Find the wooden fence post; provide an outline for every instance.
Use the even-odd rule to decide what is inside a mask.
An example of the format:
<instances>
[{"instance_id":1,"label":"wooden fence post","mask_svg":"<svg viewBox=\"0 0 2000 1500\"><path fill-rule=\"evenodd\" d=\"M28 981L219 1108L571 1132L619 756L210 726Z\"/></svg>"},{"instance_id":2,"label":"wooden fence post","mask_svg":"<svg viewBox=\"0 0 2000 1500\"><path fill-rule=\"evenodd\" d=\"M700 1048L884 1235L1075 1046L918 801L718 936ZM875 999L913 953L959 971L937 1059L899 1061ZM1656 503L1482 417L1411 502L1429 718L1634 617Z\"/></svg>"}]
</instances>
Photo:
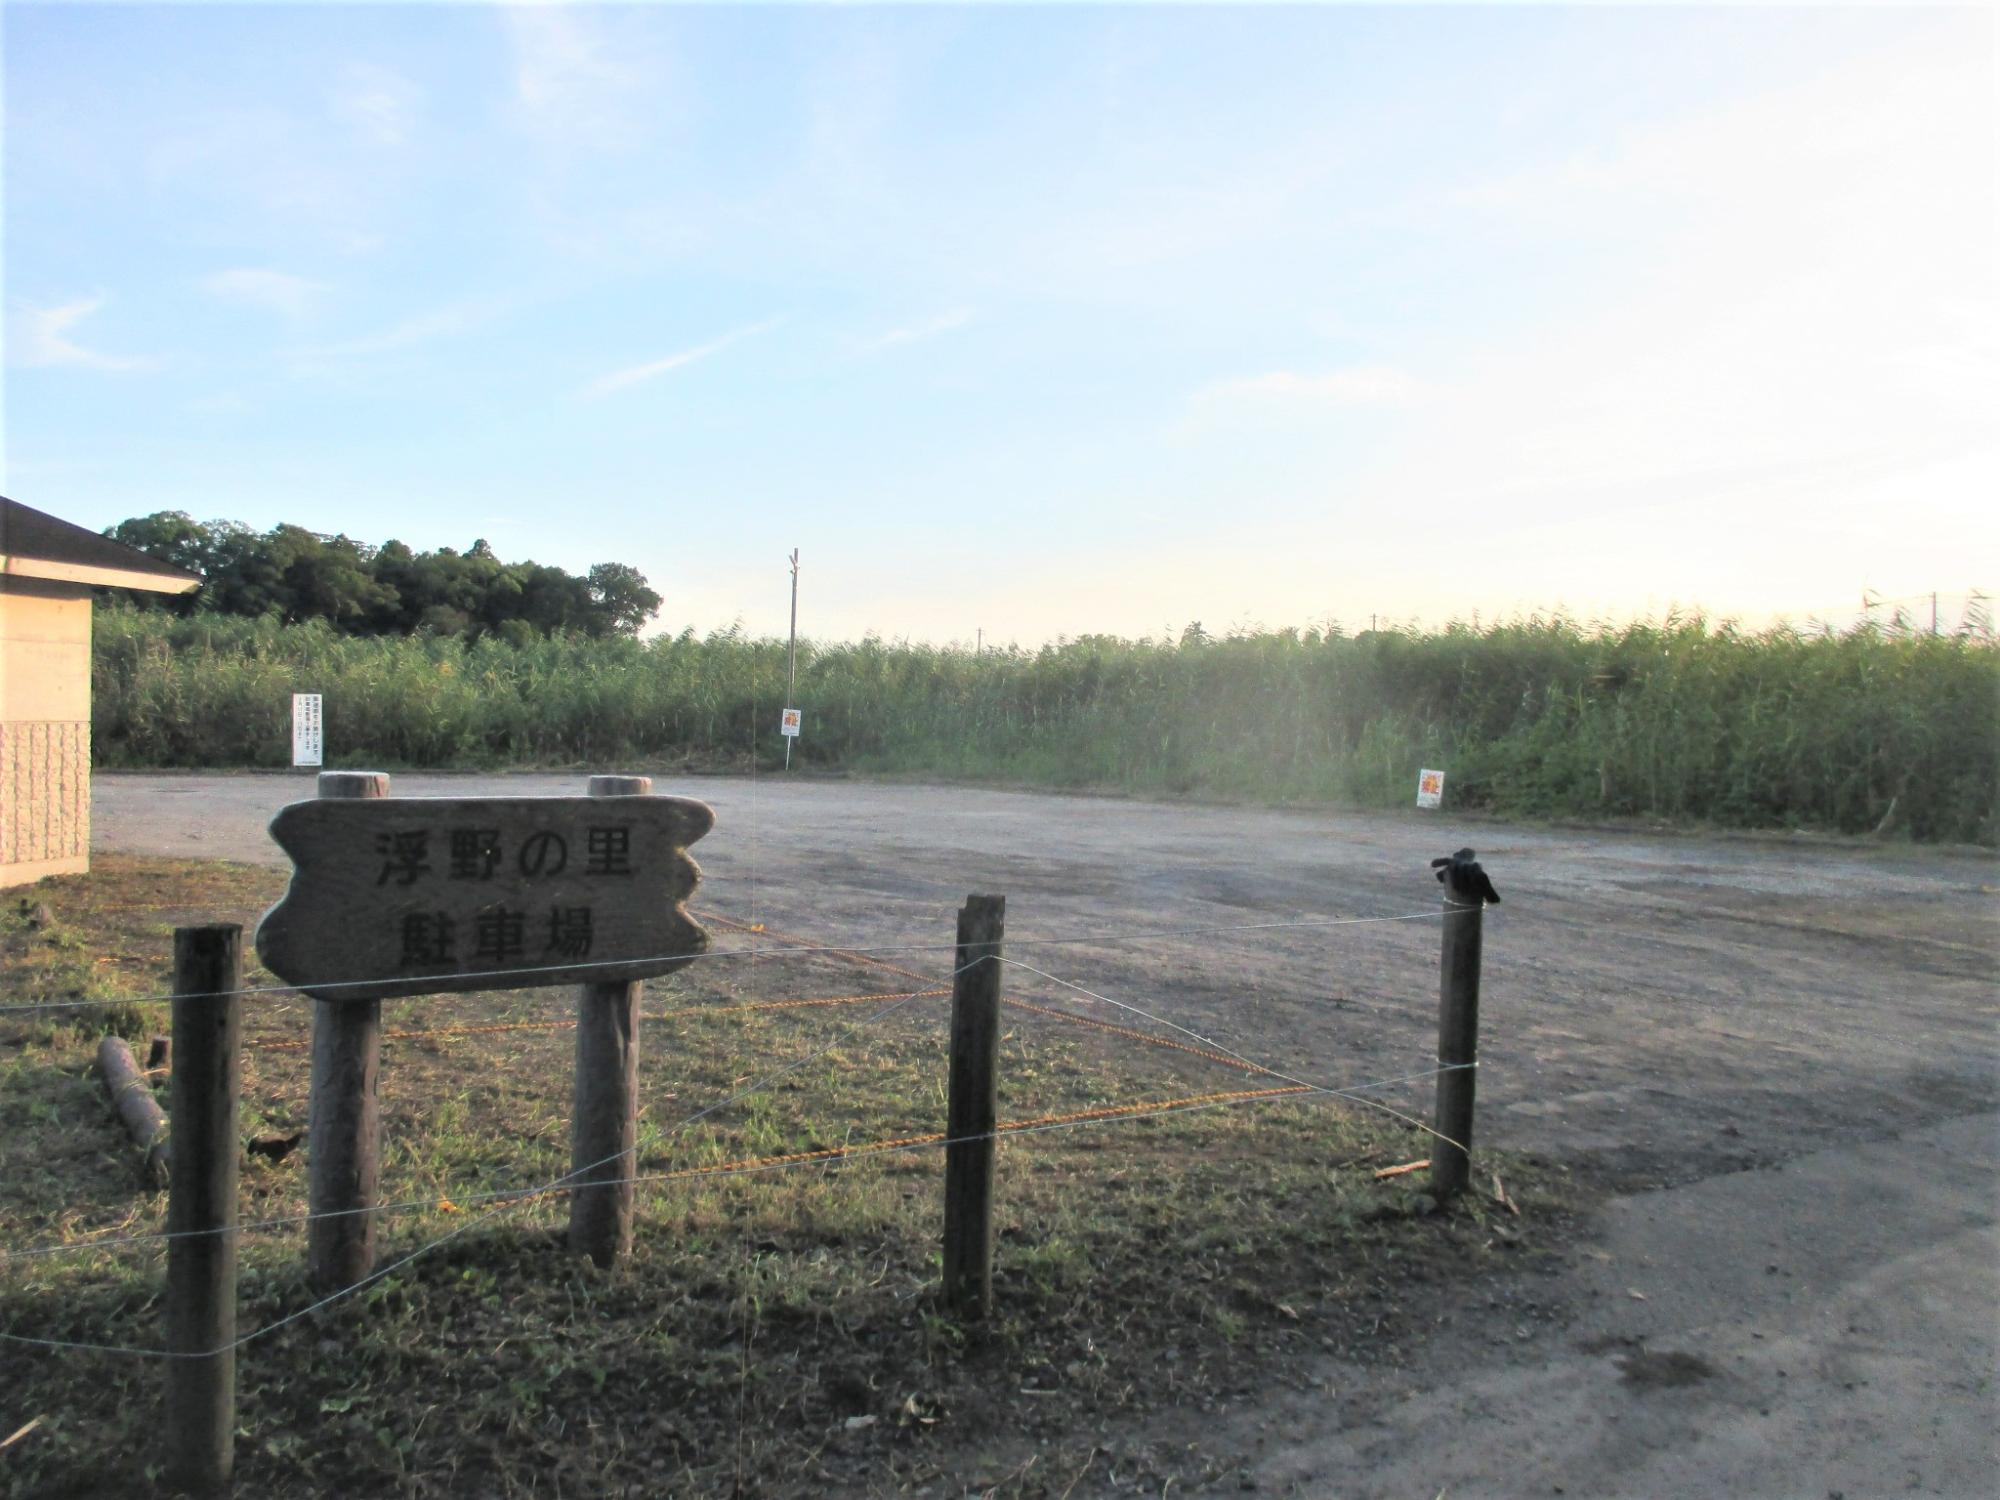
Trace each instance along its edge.
<instances>
[{"instance_id":1,"label":"wooden fence post","mask_svg":"<svg viewBox=\"0 0 2000 1500\"><path fill-rule=\"evenodd\" d=\"M1483 916L1483 905L1500 899L1469 848L1432 863L1445 887L1441 940L1439 1037L1434 1128L1439 1138L1432 1142L1430 1180L1434 1196L1441 1202L1466 1189L1470 1175L1469 1151L1473 1140Z\"/></svg>"},{"instance_id":2,"label":"wooden fence post","mask_svg":"<svg viewBox=\"0 0 2000 1500\"><path fill-rule=\"evenodd\" d=\"M186 1489L205 1494L226 1486L232 1474L235 1421L236 1241L239 1145L238 1120L241 1013L241 927L231 924L176 929L172 1026L174 1062L170 1094L172 1142L168 1215L167 1348L175 1354L166 1370L166 1430L172 1478Z\"/></svg>"},{"instance_id":3,"label":"wooden fence post","mask_svg":"<svg viewBox=\"0 0 2000 1500\"><path fill-rule=\"evenodd\" d=\"M379 1073L381 1002L373 1000L315 1000L309 1130L308 1281L316 1290L331 1291L359 1282L373 1270L375 1257L375 1215L380 1169ZM370 799L390 796L389 775L372 772L322 772L317 779L320 798Z\"/></svg>"},{"instance_id":4,"label":"wooden fence post","mask_svg":"<svg viewBox=\"0 0 2000 1500\"><path fill-rule=\"evenodd\" d=\"M969 895L958 917L950 1043L943 1255L943 1291L946 1304L967 1318L982 1318L990 1312L992 1301L992 1211L996 1153L998 1038L1005 897L996 895Z\"/></svg>"},{"instance_id":5,"label":"wooden fence post","mask_svg":"<svg viewBox=\"0 0 2000 1500\"><path fill-rule=\"evenodd\" d=\"M637 1077L639 1016L644 987L642 982L584 983L578 993L572 1138L572 1182L603 1185L571 1188L568 1242L571 1250L586 1254L601 1268L629 1255L633 1245L638 1093ZM593 798L651 795L651 777L602 775L589 778L588 793Z\"/></svg>"}]
</instances>

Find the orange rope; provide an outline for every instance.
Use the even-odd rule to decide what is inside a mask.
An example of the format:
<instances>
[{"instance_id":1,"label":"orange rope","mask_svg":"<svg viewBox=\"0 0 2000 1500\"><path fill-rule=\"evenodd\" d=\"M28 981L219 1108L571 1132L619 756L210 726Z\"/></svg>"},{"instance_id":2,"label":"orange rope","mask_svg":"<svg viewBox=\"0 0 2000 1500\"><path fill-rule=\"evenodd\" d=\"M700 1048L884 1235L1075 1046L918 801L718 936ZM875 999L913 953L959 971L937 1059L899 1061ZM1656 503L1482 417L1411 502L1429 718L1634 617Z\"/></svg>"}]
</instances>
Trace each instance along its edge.
<instances>
[{"instance_id":1,"label":"orange rope","mask_svg":"<svg viewBox=\"0 0 2000 1500\"><path fill-rule=\"evenodd\" d=\"M758 928L709 912L693 912L699 920L711 922L738 932L753 933L786 945L815 952L861 965L881 969L905 977L927 982L933 977L867 955L836 948L831 948L800 938L777 932L766 927Z\"/></svg>"},{"instance_id":2,"label":"orange rope","mask_svg":"<svg viewBox=\"0 0 2000 1500\"><path fill-rule=\"evenodd\" d=\"M1125 1026L1019 1000L1004 1000L1003 1004L1041 1016L1159 1046L1271 1078L1283 1076L1258 1064ZM519 1020L480 1026L431 1026L425 1029L381 1033L385 1042L406 1042L427 1036L493 1036L502 1032L563 1032L577 1025L573 1020ZM708 1011L745 1012L752 1010L806 1010L820 1006L858 1006L881 1000L903 1000L911 994L891 990L882 994L832 994L804 1000L761 1000L740 1006L708 1006ZM921 980L927 975L842 948L822 948L803 939L762 927L757 936L875 968ZM751 932L755 928L714 912L693 912L698 919L741 932ZM300 1052L311 1042L262 1042L253 1049L265 1052ZM950 993L950 987L916 991L916 999ZM642 1016L642 1020L664 1020L676 1011Z\"/></svg>"},{"instance_id":3,"label":"orange rope","mask_svg":"<svg viewBox=\"0 0 2000 1500\"><path fill-rule=\"evenodd\" d=\"M754 1003L712 1008L717 1010L736 1011L752 1011L866 1003L943 996L952 993L948 986L912 992L889 992Z\"/></svg>"},{"instance_id":4,"label":"orange rope","mask_svg":"<svg viewBox=\"0 0 2000 1500\"><path fill-rule=\"evenodd\" d=\"M754 1170L855 1157L946 1142L946 1132L933 1132L851 1145L756 1157L647 1175L637 1180L648 1182L680 1181ZM1002 1122L993 1129L996 1137L1068 1124L1217 1103L1235 1102L1320 1092L1310 1086L1296 1085L1264 1089L1211 1092L1165 1100L1104 1107ZM524 1202L574 1190L570 1187L546 1189L523 1197Z\"/></svg>"},{"instance_id":5,"label":"orange rope","mask_svg":"<svg viewBox=\"0 0 2000 1500\"><path fill-rule=\"evenodd\" d=\"M1006 1005L1133 1039L1155 1046L1179 1051L1265 1076L1280 1077L1275 1071L1250 1062L1141 1031L1015 1000L1004 1000ZM828 948L767 928L757 929L711 912L695 912L698 919L747 933L757 930L761 935L783 943L919 979L927 977L913 971L847 950Z\"/></svg>"},{"instance_id":6,"label":"orange rope","mask_svg":"<svg viewBox=\"0 0 2000 1500\"><path fill-rule=\"evenodd\" d=\"M1207 1060L1265 1076L1283 1076L1255 1063L1159 1036L1019 1000L1005 999L1003 1005L1161 1047L1176 1050ZM711 1013L737 1013L861 1004L913 998L939 997L951 993L947 987L928 990L824 997L709 1007L690 1007L678 1012L644 1015L642 1020L662 1022L692 1010L705 1010ZM574 1028L575 1019L456 1026L383 1032L383 1040L405 1040L431 1037L485 1035L527 1030L553 1031ZM303 1039L256 1043L251 1050L274 1051L302 1050L311 1044Z\"/></svg>"},{"instance_id":7,"label":"orange rope","mask_svg":"<svg viewBox=\"0 0 2000 1500\"><path fill-rule=\"evenodd\" d=\"M642 1020L660 1022L694 1011L729 1013L846 1005L947 995L950 989L939 988L916 992L893 992L810 998L708 1007L685 1007L680 1011L643 1015ZM428 1037L491 1034L523 1030L557 1030L574 1028L575 1019L451 1026L425 1029L388 1031L381 1034L384 1040L418 1039ZM303 1039L257 1043L252 1050L280 1051L304 1049L311 1044Z\"/></svg>"},{"instance_id":8,"label":"orange rope","mask_svg":"<svg viewBox=\"0 0 2000 1500\"><path fill-rule=\"evenodd\" d=\"M1188 1107L1199 1104L1237 1101L1321 1092L1309 1085L1290 1085L1263 1089L1224 1091L1186 1096L1174 1099L1100 1108L1001 1123L995 1133L1002 1134L1092 1119L1108 1119L1138 1113Z\"/></svg>"},{"instance_id":9,"label":"orange rope","mask_svg":"<svg viewBox=\"0 0 2000 1500\"><path fill-rule=\"evenodd\" d=\"M1182 1051L1207 1060L1270 1077L1281 1077L1274 1071L1252 1062L1137 1030L1022 1001L1006 999L1001 1002L1007 1006L1133 1039L1155 1046Z\"/></svg>"},{"instance_id":10,"label":"orange rope","mask_svg":"<svg viewBox=\"0 0 2000 1500\"><path fill-rule=\"evenodd\" d=\"M1318 1092L1309 1086L1294 1085L1278 1088L1213 1092L1164 1100L1103 1107L1002 1122L993 1129L996 1136L1091 1120L1106 1120L1134 1114L1226 1102ZM746 1159L648 1176L649 1181L682 1180L731 1172L864 1155L947 1141L946 1132L930 1132L925 1134L886 1139L868 1143Z\"/></svg>"}]
</instances>

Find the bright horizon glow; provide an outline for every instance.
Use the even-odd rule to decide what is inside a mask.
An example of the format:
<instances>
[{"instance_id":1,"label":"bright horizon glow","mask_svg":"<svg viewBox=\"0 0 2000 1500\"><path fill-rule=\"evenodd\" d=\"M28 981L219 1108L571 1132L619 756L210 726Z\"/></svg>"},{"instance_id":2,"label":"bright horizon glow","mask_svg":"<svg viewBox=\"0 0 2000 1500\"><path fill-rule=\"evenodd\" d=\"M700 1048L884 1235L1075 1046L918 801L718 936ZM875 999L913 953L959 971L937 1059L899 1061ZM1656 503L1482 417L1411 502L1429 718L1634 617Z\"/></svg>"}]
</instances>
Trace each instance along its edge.
<instances>
[{"instance_id":1,"label":"bright horizon glow","mask_svg":"<svg viewBox=\"0 0 2000 1500\"><path fill-rule=\"evenodd\" d=\"M710 8L659 6L13 6L4 13L6 378L0 490L93 528L159 509L463 550L484 536L503 558L635 564L667 600L654 628L785 630L789 549L800 548L802 633L1006 644L1236 627L1543 615L1853 620L1864 589L1913 607L1989 585L2000 546L2000 229L1996 229L1996 26L1990 9Z\"/></svg>"}]
</instances>

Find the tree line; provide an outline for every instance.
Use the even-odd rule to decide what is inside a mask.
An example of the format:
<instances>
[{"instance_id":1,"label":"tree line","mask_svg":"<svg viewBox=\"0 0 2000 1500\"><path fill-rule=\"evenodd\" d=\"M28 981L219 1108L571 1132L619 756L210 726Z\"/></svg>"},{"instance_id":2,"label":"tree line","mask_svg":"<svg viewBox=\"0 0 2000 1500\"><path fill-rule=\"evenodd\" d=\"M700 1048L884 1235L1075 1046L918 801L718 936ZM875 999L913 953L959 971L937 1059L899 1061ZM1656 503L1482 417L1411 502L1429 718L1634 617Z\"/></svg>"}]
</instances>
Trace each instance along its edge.
<instances>
[{"instance_id":1,"label":"tree line","mask_svg":"<svg viewBox=\"0 0 2000 1500\"><path fill-rule=\"evenodd\" d=\"M146 597L152 607L194 613L276 618L288 625L321 619L343 633L357 635L430 634L476 639L491 633L519 645L532 638L567 632L590 637L634 636L663 602L637 569L619 562L596 563L583 577L531 561L502 562L483 538L462 553L447 547L421 553L394 539L374 547L342 534L328 535L285 523L263 533L233 520L197 522L185 512L162 511L107 527L106 536L201 577L201 589L175 598Z\"/></svg>"}]
</instances>

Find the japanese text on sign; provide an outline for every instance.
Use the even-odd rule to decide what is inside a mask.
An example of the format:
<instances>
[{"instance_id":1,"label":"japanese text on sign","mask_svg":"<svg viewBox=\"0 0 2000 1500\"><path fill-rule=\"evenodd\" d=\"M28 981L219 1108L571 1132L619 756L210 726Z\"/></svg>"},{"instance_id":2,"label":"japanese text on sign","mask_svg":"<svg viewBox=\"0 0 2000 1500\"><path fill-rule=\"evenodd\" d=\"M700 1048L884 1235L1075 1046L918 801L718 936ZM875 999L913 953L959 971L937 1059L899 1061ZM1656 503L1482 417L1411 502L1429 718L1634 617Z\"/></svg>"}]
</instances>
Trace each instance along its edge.
<instances>
[{"instance_id":1,"label":"japanese text on sign","mask_svg":"<svg viewBox=\"0 0 2000 1500\"><path fill-rule=\"evenodd\" d=\"M322 696L318 694L294 694L292 698L292 733L293 743L292 764L296 767L319 767L323 762Z\"/></svg>"},{"instance_id":2,"label":"japanese text on sign","mask_svg":"<svg viewBox=\"0 0 2000 1500\"><path fill-rule=\"evenodd\" d=\"M705 948L706 936L681 908L699 876L685 846L709 831L714 816L703 804L677 798L591 798L319 800L292 804L273 821L272 832L296 863L292 887L258 927L258 951L271 971L308 992L323 984L329 999L362 999L445 990L636 978L670 971L676 958Z\"/></svg>"},{"instance_id":3,"label":"japanese text on sign","mask_svg":"<svg viewBox=\"0 0 2000 1500\"><path fill-rule=\"evenodd\" d=\"M409 887L433 877L453 882L492 882L505 866L524 880L552 879L570 870L569 840L553 830L535 830L510 843L498 828L455 827L388 830L374 836L379 864L374 884ZM472 961L491 967L516 963L533 952L572 958L588 958L592 944L593 906L549 904L544 915L539 907L495 902L477 909L465 938ZM455 964L461 958L459 920L451 911L418 909L401 913L399 969ZM585 825L581 871L588 876L633 877L639 873L632 864L632 827L628 821ZM442 851L441 863L433 865L433 848ZM543 938L537 949L530 930Z\"/></svg>"}]
</instances>

